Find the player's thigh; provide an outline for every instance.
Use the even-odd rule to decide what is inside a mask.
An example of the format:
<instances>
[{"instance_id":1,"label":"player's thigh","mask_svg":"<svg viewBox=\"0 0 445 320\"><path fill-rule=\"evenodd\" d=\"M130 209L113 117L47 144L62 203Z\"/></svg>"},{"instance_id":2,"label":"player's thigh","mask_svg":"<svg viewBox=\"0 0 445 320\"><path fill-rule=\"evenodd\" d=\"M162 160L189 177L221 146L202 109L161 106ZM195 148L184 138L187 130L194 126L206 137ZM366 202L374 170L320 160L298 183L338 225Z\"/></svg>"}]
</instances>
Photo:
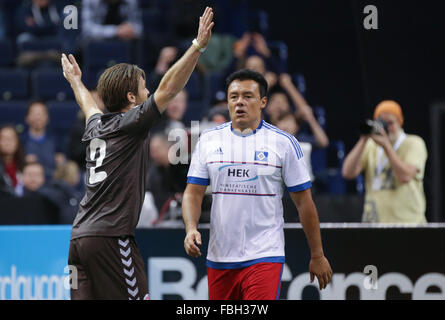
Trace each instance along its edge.
<instances>
[{"instance_id":1,"label":"player's thigh","mask_svg":"<svg viewBox=\"0 0 445 320\"><path fill-rule=\"evenodd\" d=\"M242 286L242 300L277 300L279 297L281 286L281 280L283 265L282 263L259 263L246 268L244 271Z\"/></svg>"},{"instance_id":2,"label":"player's thigh","mask_svg":"<svg viewBox=\"0 0 445 320\"><path fill-rule=\"evenodd\" d=\"M141 266L142 259L132 237L119 238L115 237L88 237L82 238L81 255L82 261L85 267L87 275L91 282L93 290L94 298L103 300L114 299L112 300L144 299L148 293L148 285L143 265Z\"/></svg>"},{"instance_id":3,"label":"player's thigh","mask_svg":"<svg viewBox=\"0 0 445 320\"><path fill-rule=\"evenodd\" d=\"M214 269L207 267L208 282L209 296L209 300L241 300L240 273L240 269Z\"/></svg>"},{"instance_id":4,"label":"player's thigh","mask_svg":"<svg viewBox=\"0 0 445 320\"><path fill-rule=\"evenodd\" d=\"M146 266L140 252L136 242L134 238L130 237L131 254L134 266L134 276L137 281L137 288L138 293L137 297L147 300L149 299L149 291L147 275L146 270ZM127 285L129 285L128 282L134 281L130 274L124 271ZM127 293L129 288L134 291L131 287L127 287Z\"/></svg>"},{"instance_id":5,"label":"player's thigh","mask_svg":"<svg viewBox=\"0 0 445 320\"><path fill-rule=\"evenodd\" d=\"M68 262L70 269L70 292L71 300L90 300L94 298L91 283L80 260L77 250L77 239L75 240L71 240L69 250Z\"/></svg>"}]
</instances>

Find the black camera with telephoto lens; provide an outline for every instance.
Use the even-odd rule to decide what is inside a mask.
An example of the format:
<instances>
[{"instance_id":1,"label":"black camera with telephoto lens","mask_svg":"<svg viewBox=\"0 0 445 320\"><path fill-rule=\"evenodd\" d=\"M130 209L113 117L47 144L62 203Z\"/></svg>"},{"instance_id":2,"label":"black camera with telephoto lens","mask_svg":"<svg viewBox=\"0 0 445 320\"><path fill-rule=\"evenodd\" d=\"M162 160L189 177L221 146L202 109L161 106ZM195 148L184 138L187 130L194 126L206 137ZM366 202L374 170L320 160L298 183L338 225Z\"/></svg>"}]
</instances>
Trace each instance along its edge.
<instances>
[{"instance_id":1,"label":"black camera with telephoto lens","mask_svg":"<svg viewBox=\"0 0 445 320\"><path fill-rule=\"evenodd\" d=\"M376 120L369 120L371 119L365 120L365 122L360 126L359 130L361 135L380 134L380 130L382 127L387 134L388 134L388 126L387 122L380 118Z\"/></svg>"}]
</instances>

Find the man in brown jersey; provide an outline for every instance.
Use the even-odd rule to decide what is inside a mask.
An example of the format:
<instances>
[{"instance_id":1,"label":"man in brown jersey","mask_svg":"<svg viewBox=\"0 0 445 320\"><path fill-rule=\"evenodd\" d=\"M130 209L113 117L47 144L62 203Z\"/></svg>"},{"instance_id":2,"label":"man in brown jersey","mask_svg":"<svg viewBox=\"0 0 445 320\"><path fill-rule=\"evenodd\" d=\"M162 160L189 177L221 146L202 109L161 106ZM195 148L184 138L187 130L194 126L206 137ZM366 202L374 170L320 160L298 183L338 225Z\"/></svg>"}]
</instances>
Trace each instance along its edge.
<instances>
[{"instance_id":1,"label":"man in brown jersey","mask_svg":"<svg viewBox=\"0 0 445 320\"><path fill-rule=\"evenodd\" d=\"M160 118L167 105L186 84L197 63L198 59L210 40L213 26L213 10L207 7L200 18L198 35L184 55L174 64L164 76L154 94L150 95L145 86L145 72L135 65L127 64L118 64L105 70L99 79L97 90L109 113L102 113L81 81L81 71L74 57L62 55L63 74L70 84L75 94L76 100L86 117L86 127L82 140L87 146L86 181L86 193L81 203L72 228L68 264L77 269L77 286L71 285L71 299L148 299L148 283L143 261L134 239L134 233L143 203L148 159L148 134L150 129Z\"/></svg>"}]
</instances>

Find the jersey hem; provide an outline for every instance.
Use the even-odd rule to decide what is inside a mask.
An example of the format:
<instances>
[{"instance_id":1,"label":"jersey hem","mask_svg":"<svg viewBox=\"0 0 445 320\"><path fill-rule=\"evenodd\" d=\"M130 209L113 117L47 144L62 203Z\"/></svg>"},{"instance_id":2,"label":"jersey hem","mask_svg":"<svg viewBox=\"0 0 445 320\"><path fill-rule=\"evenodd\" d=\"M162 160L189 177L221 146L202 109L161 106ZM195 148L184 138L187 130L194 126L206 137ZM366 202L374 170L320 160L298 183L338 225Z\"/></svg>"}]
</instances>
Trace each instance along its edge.
<instances>
[{"instance_id":1,"label":"jersey hem","mask_svg":"<svg viewBox=\"0 0 445 320\"><path fill-rule=\"evenodd\" d=\"M134 237L136 235L133 233L115 233L117 234L111 233L103 233L102 231L100 232L92 232L84 233L76 235L71 235L70 240L74 240L79 238L88 237L119 237L130 236Z\"/></svg>"},{"instance_id":2,"label":"jersey hem","mask_svg":"<svg viewBox=\"0 0 445 320\"><path fill-rule=\"evenodd\" d=\"M236 269L248 267L259 263L284 263L285 261L285 257L283 256L274 256L270 257L266 257L250 260L239 262L216 262L206 259L206 266L210 268L217 269Z\"/></svg>"}]
</instances>

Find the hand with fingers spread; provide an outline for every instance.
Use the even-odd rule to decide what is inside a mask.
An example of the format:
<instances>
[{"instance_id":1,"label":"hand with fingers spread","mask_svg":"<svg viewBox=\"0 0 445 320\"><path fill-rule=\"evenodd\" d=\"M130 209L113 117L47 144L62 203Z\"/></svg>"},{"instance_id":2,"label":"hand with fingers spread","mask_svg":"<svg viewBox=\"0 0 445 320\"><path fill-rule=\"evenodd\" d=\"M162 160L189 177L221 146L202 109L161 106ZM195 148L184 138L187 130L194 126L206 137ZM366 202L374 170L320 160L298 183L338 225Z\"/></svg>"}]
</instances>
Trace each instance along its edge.
<instances>
[{"instance_id":1,"label":"hand with fingers spread","mask_svg":"<svg viewBox=\"0 0 445 320\"><path fill-rule=\"evenodd\" d=\"M201 235L197 230L193 230L188 232L187 233L184 242L184 246L187 253L189 255L193 257L197 257L201 256L201 252L198 246L202 245L201 239Z\"/></svg>"},{"instance_id":2,"label":"hand with fingers spread","mask_svg":"<svg viewBox=\"0 0 445 320\"><path fill-rule=\"evenodd\" d=\"M321 290L325 288L326 288L327 284L331 282L333 272L332 271L331 267L326 257L322 256L320 257L312 257L310 263L309 267L310 275L310 279L311 283L313 282L315 277L317 277L319 284L319 289Z\"/></svg>"},{"instance_id":3,"label":"hand with fingers spread","mask_svg":"<svg viewBox=\"0 0 445 320\"><path fill-rule=\"evenodd\" d=\"M65 54L62 54L61 61L64 76L71 85L73 82L80 81L81 79L82 73L79 66L76 61L76 60L72 54L69 54L68 59Z\"/></svg>"},{"instance_id":4,"label":"hand with fingers spread","mask_svg":"<svg viewBox=\"0 0 445 320\"><path fill-rule=\"evenodd\" d=\"M205 48L208 44L210 40L212 33L212 29L214 25L213 18L213 9L207 6L203 14L200 18L198 33L196 39L198 43L201 48Z\"/></svg>"}]
</instances>

